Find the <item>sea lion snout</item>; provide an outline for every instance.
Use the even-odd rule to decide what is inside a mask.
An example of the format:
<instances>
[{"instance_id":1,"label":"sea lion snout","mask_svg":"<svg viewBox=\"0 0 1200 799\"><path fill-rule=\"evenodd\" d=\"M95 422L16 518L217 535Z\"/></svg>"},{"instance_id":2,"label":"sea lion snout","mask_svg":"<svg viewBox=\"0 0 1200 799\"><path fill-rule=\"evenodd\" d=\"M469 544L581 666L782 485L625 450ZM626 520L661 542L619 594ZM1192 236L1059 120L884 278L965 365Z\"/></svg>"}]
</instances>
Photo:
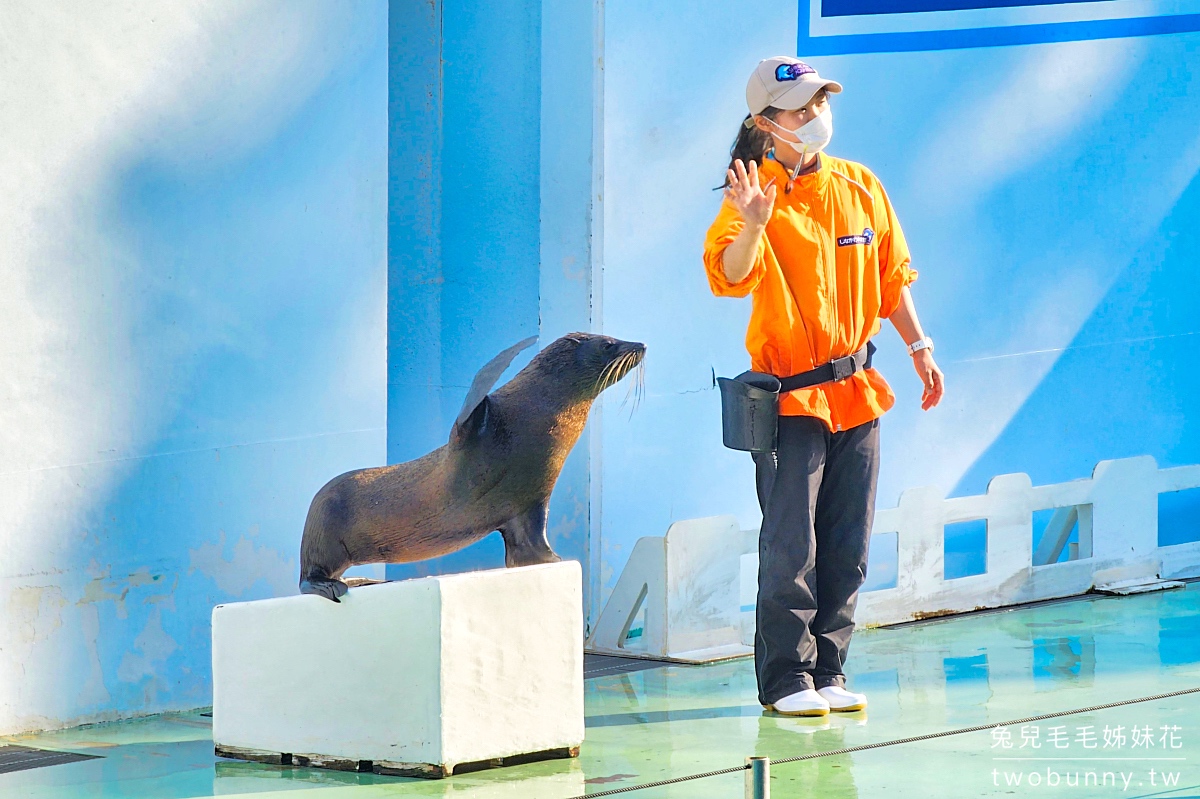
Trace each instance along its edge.
<instances>
[{"instance_id":1,"label":"sea lion snout","mask_svg":"<svg viewBox=\"0 0 1200 799\"><path fill-rule=\"evenodd\" d=\"M644 357L646 350L645 344L638 342L626 341L614 339L615 351L621 356L633 353L636 357L635 367Z\"/></svg>"},{"instance_id":2,"label":"sea lion snout","mask_svg":"<svg viewBox=\"0 0 1200 799\"><path fill-rule=\"evenodd\" d=\"M618 339L600 334L577 332L562 337L545 349L535 358L561 383L569 383L584 398L591 400L626 376L630 372L641 365L645 357L646 347L643 343Z\"/></svg>"}]
</instances>

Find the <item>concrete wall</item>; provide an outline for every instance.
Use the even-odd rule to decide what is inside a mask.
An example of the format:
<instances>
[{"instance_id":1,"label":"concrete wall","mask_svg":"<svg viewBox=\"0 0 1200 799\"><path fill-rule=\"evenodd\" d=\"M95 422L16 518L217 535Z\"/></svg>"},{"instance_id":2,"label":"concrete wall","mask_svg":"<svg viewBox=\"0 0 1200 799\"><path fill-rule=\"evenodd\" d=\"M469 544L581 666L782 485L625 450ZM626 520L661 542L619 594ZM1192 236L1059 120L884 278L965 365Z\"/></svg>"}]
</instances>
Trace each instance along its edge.
<instances>
[{"instance_id":1,"label":"concrete wall","mask_svg":"<svg viewBox=\"0 0 1200 799\"><path fill-rule=\"evenodd\" d=\"M386 3L321 1L80 3L7 2L0 13L5 42L0 81L0 354L0 734L210 704L209 615L216 602L294 593L300 532L308 502L325 479L352 467L385 461L385 345Z\"/></svg>"}]
</instances>

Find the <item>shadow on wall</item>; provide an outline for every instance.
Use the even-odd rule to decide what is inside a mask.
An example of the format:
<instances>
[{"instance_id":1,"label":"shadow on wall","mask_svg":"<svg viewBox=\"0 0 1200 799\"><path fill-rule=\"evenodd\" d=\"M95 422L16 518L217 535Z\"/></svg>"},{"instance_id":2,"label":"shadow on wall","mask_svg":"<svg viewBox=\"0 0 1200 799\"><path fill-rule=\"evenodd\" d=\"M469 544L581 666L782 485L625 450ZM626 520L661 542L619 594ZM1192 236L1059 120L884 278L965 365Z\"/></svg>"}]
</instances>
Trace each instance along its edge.
<instances>
[{"instance_id":1,"label":"shadow on wall","mask_svg":"<svg viewBox=\"0 0 1200 799\"><path fill-rule=\"evenodd\" d=\"M209 618L214 603L295 593L303 519L312 496L325 481L344 470L382 464L385 450L386 2L353 11L350 27L313 44L345 50L278 132L232 161L197 153L187 164L149 158L126 167L95 225L128 257L70 267L96 270L87 286L112 297L108 314L77 322L87 337L127 337L130 383L115 382L92 403L130 407L135 452L61 469L83 508L65 522L76 530L69 550L52 554L60 617L45 638L29 644L27 667L49 675L21 684L19 705L0 717L0 727L45 727L204 705L211 703Z\"/></svg>"},{"instance_id":2,"label":"shadow on wall","mask_svg":"<svg viewBox=\"0 0 1200 799\"><path fill-rule=\"evenodd\" d=\"M1200 358L1196 353L1200 332L1195 309L1200 302L1200 282L1196 278L1196 264L1200 262L1200 233L1193 222L1200 214L1200 177L1194 177L1168 217L1098 305L1095 312L1000 436L968 472L953 493L963 495L981 492L992 475L1013 471L1026 471L1036 485L1086 477L1096 461L1149 454L1164 468L1200 462L1200 431L1186 421L1200 417ZM1171 544L1200 539L1200 492L1185 492L1163 500L1159 543Z\"/></svg>"}]
</instances>

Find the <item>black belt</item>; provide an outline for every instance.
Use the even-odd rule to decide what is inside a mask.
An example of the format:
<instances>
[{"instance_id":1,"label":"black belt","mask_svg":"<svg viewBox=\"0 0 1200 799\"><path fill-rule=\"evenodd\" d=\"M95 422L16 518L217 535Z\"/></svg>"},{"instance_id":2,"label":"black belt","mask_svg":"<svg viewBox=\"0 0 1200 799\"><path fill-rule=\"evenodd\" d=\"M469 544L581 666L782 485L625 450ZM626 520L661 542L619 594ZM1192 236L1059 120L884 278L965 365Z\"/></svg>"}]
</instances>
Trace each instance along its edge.
<instances>
[{"instance_id":1,"label":"black belt","mask_svg":"<svg viewBox=\"0 0 1200 799\"><path fill-rule=\"evenodd\" d=\"M857 372L871 367L872 357L877 348L870 340L866 346L851 355L836 359L814 369L788 377L780 378L781 387L780 394L825 383L843 380Z\"/></svg>"}]
</instances>

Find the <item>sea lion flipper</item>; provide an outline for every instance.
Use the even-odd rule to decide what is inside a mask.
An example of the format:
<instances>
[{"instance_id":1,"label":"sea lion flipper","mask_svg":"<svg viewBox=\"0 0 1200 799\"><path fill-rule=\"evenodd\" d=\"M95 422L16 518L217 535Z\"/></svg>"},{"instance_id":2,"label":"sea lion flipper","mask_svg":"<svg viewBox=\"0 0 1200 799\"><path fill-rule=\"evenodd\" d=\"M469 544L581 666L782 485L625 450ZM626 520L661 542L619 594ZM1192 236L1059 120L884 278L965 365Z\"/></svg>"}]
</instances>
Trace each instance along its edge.
<instances>
[{"instance_id":1,"label":"sea lion flipper","mask_svg":"<svg viewBox=\"0 0 1200 799\"><path fill-rule=\"evenodd\" d=\"M336 603L340 603L340 597L346 594L348 590L348 585L340 580L312 578L301 581L299 586L301 593L318 595L331 600Z\"/></svg>"},{"instance_id":2,"label":"sea lion flipper","mask_svg":"<svg viewBox=\"0 0 1200 799\"><path fill-rule=\"evenodd\" d=\"M455 423L456 432L462 426L490 392L496 382L519 353L536 343L538 337L532 336L521 341L500 353L479 370L474 379Z\"/></svg>"},{"instance_id":3,"label":"sea lion flipper","mask_svg":"<svg viewBox=\"0 0 1200 799\"><path fill-rule=\"evenodd\" d=\"M507 567L514 567L562 561L560 557L551 549L546 536L548 509L548 502L543 499L525 513L507 522L499 528L505 543L505 559Z\"/></svg>"},{"instance_id":4,"label":"sea lion flipper","mask_svg":"<svg viewBox=\"0 0 1200 799\"><path fill-rule=\"evenodd\" d=\"M461 446L467 442L477 440L485 431L487 424L491 402L488 395L484 395L471 412L461 421L455 424L451 432L450 443Z\"/></svg>"}]
</instances>

